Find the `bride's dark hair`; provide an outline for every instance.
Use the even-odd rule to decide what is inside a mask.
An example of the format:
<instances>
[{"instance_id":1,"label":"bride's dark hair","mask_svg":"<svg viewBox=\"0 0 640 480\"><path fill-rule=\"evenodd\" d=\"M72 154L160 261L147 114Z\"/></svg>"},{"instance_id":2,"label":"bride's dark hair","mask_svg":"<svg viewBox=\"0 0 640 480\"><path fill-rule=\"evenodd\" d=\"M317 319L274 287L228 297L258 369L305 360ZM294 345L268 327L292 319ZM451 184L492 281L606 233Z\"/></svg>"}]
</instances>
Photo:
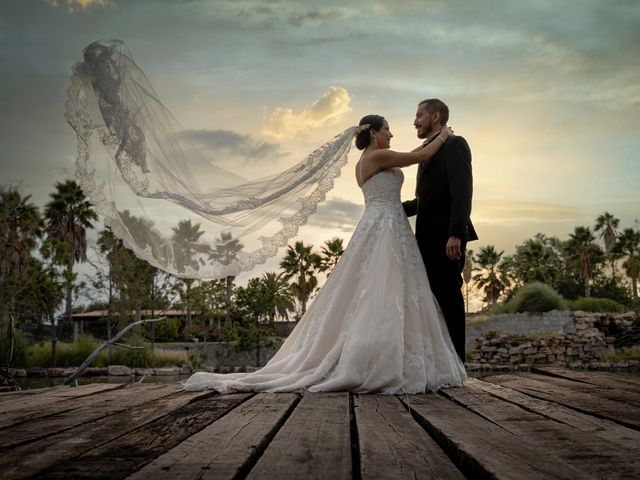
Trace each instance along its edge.
<instances>
[{"instance_id":1,"label":"bride's dark hair","mask_svg":"<svg viewBox=\"0 0 640 480\"><path fill-rule=\"evenodd\" d=\"M359 126L366 125L370 125L370 127L361 131L356 137L356 146L359 150L363 150L369 146L371 141L369 129L373 129L377 131L381 129L385 120L382 116L374 114L370 114L372 115L367 115L362 118L359 123Z\"/></svg>"}]
</instances>

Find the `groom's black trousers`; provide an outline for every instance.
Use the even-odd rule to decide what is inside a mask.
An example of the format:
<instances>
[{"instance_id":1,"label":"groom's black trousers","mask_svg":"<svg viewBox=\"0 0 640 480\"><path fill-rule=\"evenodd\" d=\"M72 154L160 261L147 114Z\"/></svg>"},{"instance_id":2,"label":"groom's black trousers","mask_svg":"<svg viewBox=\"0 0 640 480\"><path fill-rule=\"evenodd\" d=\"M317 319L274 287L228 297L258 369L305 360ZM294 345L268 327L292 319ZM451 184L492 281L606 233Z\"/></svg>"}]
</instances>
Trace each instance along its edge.
<instances>
[{"instance_id":1,"label":"groom's black trousers","mask_svg":"<svg viewBox=\"0 0 640 480\"><path fill-rule=\"evenodd\" d=\"M451 261L446 254L446 246L448 238L431 237L424 235L417 238L418 243L426 269L431 289L444 315L451 339L458 355L464 364L465 358L465 305L461 288L463 284L462 273L465 261L465 253L466 241L462 240L461 249L462 255L459 261Z\"/></svg>"}]
</instances>

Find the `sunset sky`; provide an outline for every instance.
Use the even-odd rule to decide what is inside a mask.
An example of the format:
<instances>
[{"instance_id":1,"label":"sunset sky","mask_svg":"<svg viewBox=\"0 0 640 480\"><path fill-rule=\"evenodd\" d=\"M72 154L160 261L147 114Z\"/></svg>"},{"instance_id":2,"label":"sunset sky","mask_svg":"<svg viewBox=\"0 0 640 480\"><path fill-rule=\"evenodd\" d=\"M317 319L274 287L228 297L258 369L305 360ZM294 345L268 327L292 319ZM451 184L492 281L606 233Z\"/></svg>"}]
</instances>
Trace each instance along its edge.
<instances>
[{"instance_id":1,"label":"sunset sky","mask_svg":"<svg viewBox=\"0 0 640 480\"><path fill-rule=\"evenodd\" d=\"M164 102L186 129L200 131L202 144L210 147L220 165L266 172L281 171L370 112L386 116L394 134L392 149L407 150L418 144L412 124L418 101L435 96L449 104L453 129L467 139L472 151L475 189L472 217L481 240L469 245L475 250L490 243L510 254L516 245L539 231L565 239L576 225L589 225L606 209L620 218L623 227L638 227L640 200L640 53L640 2L619 0L354 1L74 0L1 0L0 13L0 185L16 184L39 205L45 204L55 182L73 176L76 137L64 118L65 92L72 64L81 58L81 50L94 40L122 39ZM348 239L362 211L362 197L352 171L360 153L353 149L347 166L328 199L298 237L316 245L336 235ZM415 186L415 167L405 170L404 199L409 199ZM263 268L274 268L275 260Z\"/></svg>"}]
</instances>

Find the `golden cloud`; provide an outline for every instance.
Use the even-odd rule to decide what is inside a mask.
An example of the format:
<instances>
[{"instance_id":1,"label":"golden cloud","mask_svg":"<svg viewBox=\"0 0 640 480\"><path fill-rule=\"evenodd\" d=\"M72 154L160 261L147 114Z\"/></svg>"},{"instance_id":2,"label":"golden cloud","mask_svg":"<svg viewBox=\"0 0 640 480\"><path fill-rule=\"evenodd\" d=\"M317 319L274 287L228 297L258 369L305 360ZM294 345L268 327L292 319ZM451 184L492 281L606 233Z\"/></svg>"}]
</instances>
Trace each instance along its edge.
<instances>
[{"instance_id":1,"label":"golden cloud","mask_svg":"<svg viewBox=\"0 0 640 480\"><path fill-rule=\"evenodd\" d=\"M111 0L66 0L67 10L70 13L74 12L76 8L80 8L82 10L86 10L94 6L101 7L105 7L113 4ZM50 5L56 7L60 5L60 0L46 0Z\"/></svg>"},{"instance_id":2,"label":"golden cloud","mask_svg":"<svg viewBox=\"0 0 640 480\"><path fill-rule=\"evenodd\" d=\"M571 206L539 202L533 202L505 200L503 201L488 201L486 202L478 201L474 203L474 210L472 214L472 219L485 223L496 223L525 221L542 222L559 222L574 221L583 217L585 212L578 208Z\"/></svg>"},{"instance_id":3,"label":"golden cloud","mask_svg":"<svg viewBox=\"0 0 640 480\"><path fill-rule=\"evenodd\" d=\"M347 90L341 87L331 86L329 90L318 99L306 107L299 113L294 112L292 108L278 107L266 116L262 133L277 138L291 138L306 130L334 124L340 120L343 116L351 110L350 104L351 98Z\"/></svg>"}]
</instances>

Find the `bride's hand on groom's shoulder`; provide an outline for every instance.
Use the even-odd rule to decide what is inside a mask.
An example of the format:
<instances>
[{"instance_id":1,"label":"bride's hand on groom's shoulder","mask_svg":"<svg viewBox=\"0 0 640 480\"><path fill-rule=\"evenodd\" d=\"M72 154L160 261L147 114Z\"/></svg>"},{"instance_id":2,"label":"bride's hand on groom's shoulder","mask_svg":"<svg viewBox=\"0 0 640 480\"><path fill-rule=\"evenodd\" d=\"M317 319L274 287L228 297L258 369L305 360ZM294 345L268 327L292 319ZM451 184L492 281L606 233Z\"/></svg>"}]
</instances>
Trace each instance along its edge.
<instances>
[{"instance_id":1,"label":"bride's hand on groom's shoulder","mask_svg":"<svg viewBox=\"0 0 640 480\"><path fill-rule=\"evenodd\" d=\"M452 128L450 126L446 125L444 126L443 126L439 135L441 135L445 136L445 139L449 137L450 137L454 136L454 132Z\"/></svg>"}]
</instances>

